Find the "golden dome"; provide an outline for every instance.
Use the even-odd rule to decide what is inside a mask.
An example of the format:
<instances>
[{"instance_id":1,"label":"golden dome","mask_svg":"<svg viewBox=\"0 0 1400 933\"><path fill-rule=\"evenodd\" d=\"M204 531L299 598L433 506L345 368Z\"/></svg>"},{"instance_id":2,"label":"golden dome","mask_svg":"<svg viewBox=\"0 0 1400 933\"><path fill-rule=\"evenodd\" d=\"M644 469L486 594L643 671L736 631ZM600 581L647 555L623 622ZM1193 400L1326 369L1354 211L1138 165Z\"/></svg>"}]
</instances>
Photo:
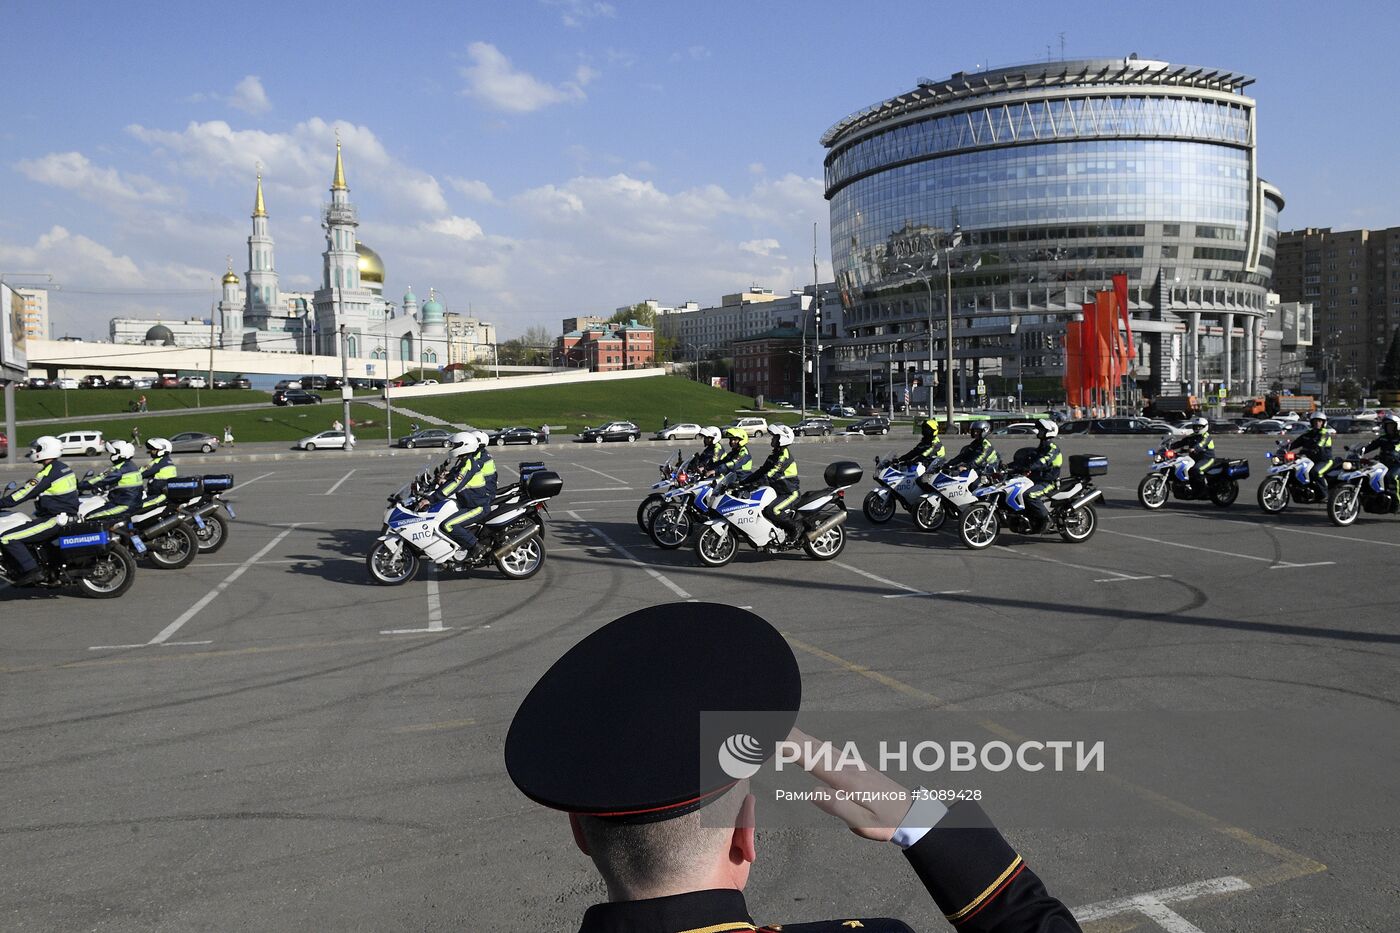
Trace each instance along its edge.
<instances>
[{"instance_id":1,"label":"golden dome","mask_svg":"<svg viewBox=\"0 0 1400 933\"><path fill-rule=\"evenodd\" d=\"M383 286L385 275L384 263L378 253L369 247L357 241L356 248L358 255L358 268L360 281L364 283L373 283Z\"/></svg>"},{"instance_id":2,"label":"golden dome","mask_svg":"<svg viewBox=\"0 0 1400 933\"><path fill-rule=\"evenodd\" d=\"M239 278L232 270L228 270L221 280L226 285L231 284L235 285L239 284Z\"/></svg>"}]
</instances>

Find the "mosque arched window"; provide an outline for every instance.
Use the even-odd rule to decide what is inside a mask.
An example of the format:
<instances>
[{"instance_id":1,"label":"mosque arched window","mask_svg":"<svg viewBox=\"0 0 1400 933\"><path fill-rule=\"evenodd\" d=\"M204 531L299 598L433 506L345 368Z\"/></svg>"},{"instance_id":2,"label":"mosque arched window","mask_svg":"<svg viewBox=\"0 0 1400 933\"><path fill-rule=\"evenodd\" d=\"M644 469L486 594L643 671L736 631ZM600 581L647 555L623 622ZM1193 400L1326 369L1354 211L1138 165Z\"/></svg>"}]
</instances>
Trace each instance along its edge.
<instances>
[{"instance_id":1,"label":"mosque arched window","mask_svg":"<svg viewBox=\"0 0 1400 933\"><path fill-rule=\"evenodd\" d=\"M352 357L357 357L358 343L356 337L352 335L346 337L347 345L347 356Z\"/></svg>"},{"instance_id":2,"label":"mosque arched window","mask_svg":"<svg viewBox=\"0 0 1400 933\"><path fill-rule=\"evenodd\" d=\"M406 362L412 361L413 355L412 339L411 335L406 335L400 339L400 360Z\"/></svg>"}]
</instances>

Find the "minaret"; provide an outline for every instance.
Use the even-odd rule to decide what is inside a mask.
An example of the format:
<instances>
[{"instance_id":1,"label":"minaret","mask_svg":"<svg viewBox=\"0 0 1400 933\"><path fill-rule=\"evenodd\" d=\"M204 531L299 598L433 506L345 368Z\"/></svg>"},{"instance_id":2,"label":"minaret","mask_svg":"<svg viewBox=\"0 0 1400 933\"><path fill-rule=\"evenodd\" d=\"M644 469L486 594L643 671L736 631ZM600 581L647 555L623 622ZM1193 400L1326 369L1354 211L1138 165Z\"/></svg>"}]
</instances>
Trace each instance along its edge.
<instances>
[{"instance_id":1,"label":"minaret","mask_svg":"<svg viewBox=\"0 0 1400 933\"><path fill-rule=\"evenodd\" d=\"M339 352L338 334L340 326L345 325L354 350L358 351L359 335L367 325L370 295L360 287L356 242L357 214L350 201L337 129L335 171L330 189L331 199L325 210L323 227L326 232L326 249L323 255L323 284L314 295L317 335L317 353L336 356Z\"/></svg>"},{"instance_id":2,"label":"minaret","mask_svg":"<svg viewBox=\"0 0 1400 933\"><path fill-rule=\"evenodd\" d=\"M244 301L240 293L240 282L238 276L232 271L231 256L227 260L227 270L222 279L222 295L218 307L218 312L220 323L220 347L227 349L241 349L244 317Z\"/></svg>"},{"instance_id":3,"label":"minaret","mask_svg":"<svg viewBox=\"0 0 1400 933\"><path fill-rule=\"evenodd\" d=\"M253 225L252 234L248 239L248 270L246 274L246 298L244 318L251 327L260 330L269 330L269 317L277 314L280 309L278 282L273 253L273 241L268 232L268 215L265 209L260 170L257 174L255 202L252 218Z\"/></svg>"}]
</instances>

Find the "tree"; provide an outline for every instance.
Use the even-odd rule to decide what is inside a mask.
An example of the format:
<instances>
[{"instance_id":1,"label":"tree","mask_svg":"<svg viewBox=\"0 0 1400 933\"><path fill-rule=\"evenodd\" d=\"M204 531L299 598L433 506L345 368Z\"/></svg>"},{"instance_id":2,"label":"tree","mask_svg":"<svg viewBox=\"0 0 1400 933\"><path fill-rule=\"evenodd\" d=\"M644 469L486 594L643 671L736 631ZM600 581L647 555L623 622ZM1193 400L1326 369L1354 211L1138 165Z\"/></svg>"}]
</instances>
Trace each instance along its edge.
<instances>
[{"instance_id":1,"label":"tree","mask_svg":"<svg viewBox=\"0 0 1400 933\"><path fill-rule=\"evenodd\" d=\"M544 325L530 325L522 336L510 339L499 344L498 349L501 363L508 365L548 365L552 355L554 340Z\"/></svg>"},{"instance_id":2,"label":"tree","mask_svg":"<svg viewBox=\"0 0 1400 933\"><path fill-rule=\"evenodd\" d=\"M1391 391L1400 390L1400 328L1397 328L1393 333L1386 357L1380 369L1380 378L1376 384L1376 388Z\"/></svg>"}]
</instances>

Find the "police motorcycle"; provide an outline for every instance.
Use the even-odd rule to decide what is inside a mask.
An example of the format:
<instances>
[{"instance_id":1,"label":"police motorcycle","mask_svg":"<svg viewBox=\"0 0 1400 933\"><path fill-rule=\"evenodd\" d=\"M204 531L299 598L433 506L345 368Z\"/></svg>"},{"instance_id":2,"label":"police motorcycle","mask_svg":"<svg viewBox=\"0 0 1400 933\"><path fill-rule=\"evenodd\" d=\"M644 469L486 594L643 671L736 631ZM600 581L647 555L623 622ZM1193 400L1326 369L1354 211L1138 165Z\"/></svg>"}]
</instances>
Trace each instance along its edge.
<instances>
[{"instance_id":1,"label":"police motorcycle","mask_svg":"<svg viewBox=\"0 0 1400 933\"><path fill-rule=\"evenodd\" d=\"M844 524L848 515L844 499L845 491L862 480L863 472L858 464L848 461L838 461L827 466L823 475L827 488L802 494L790 508L802 527L795 540L763 516L763 511L779 494L767 485L751 493L735 489L731 492L735 477L731 475L717 482L703 498L705 508L710 515L699 527L694 547L699 562L710 567L724 566L733 559L741 542L769 555L801 547L812 560L830 560L841 552L845 544Z\"/></svg>"},{"instance_id":2,"label":"police motorcycle","mask_svg":"<svg viewBox=\"0 0 1400 933\"><path fill-rule=\"evenodd\" d=\"M201 476L177 477L167 483L166 495L176 506L179 512L187 517L195 535L199 553L213 553L221 549L226 542L229 528L228 521L237 518L234 509L222 495L233 488L235 478L230 474L206 474Z\"/></svg>"},{"instance_id":3,"label":"police motorcycle","mask_svg":"<svg viewBox=\"0 0 1400 933\"><path fill-rule=\"evenodd\" d=\"M922 463L897 464L894 457L881 458L877 456L874 460L875 467L872 478L877 485L863 500L862 510L867 520L875 524L882 524L889 521L895 514L896 507L902 507L912 515L924 497L925 491L918 482L930 470L942 463L940 459L926 466Z\"/></svg>"},{"instance_id":4,"label":"police motorcycle","mask_svg":"<svg viewBox=\"0 0 1400 933\"><path fill-rule=\"evenodd\" d=\"M132 586L137 570L136 563L119 538L100 526L62 516L59 520L61 534L46 541L29 545L31 552L40 569L40 576L26 587L50 589L77 587L80 595L102 599L120 597ZM0 511L0 535L28 523L31 517L23 512ZM0 579L12 585L17 574L0 553ZM4 490L8 493L18 487L11 481Z\"/></svg>"},{"instance_id":5,"label":"police motorcycle","mask_svg":"<svg viewBox=\"0 0 1400 933\"><path fill-rule=\"evenodd\" d=\"M1378 460L1363 457L1357 448L1346 448L1344 457L1340 458L1335 483L1331 486L1327 506L1329 521L1341 528L1353 524L1362 511L1374 514L1394 514L1400 507L1387 484L1388 467Z\"/></svg>"},{"instance_id":6,"label":"police motorcycle","mask_svg":"<svg viewBox=\"0 0 1400 933\"><path fill-rule=\"evenodd\" d=\"M639 528L644 532L649 532L652 518L665 503L667 494L672 491L689 483L691 478L682 467L684 460L683 452L678 450L674 462L669 460L659 465L661 479L651 485L649 493L638 506L636 517Z\"/></svg>"},{"instance_id":7,"label":"police motorcycle","mask_svg":"<svg viewBox=\"0 0 1400 933\"><path fill-rule=\"evenodd\" d=\"M1302 504L1315 504L1325 502L1338 477L1338 464L1334 458L1333 466L1322 476L1329 489L1329 494L1325 494L1310 481L1310 473L1315 463L1311 458L1297 451L1287 450L1290 440L1286 438L1279 441L1275 449L1266 453L1268 464L1267 475L1258 488L1257 495L1258 506L1268 514L1278 514L1285 510L1292 501Z\"/></svg>"},{"instance_id":8,"label":"police motorcycle","mask_svg":"<svg viewBox=\"0 0 1400 933\"><path fill-rule=\"evenodd\" d=\"M691 482L664 492L663 504L652 512L648 529L648 533L654 543L662 549L671 550L681 547L687 540L696 523L708 517L705 499L718 480L712 476L698 478L687 476L683 471L680 475L685 477Z\"/></svg>"},{"instance_id":9,"label":"police motorcycle","mask_svg":"<svg viewBox=\"0 0 1400 933\"><path fill-rule=\"evenodd\" d=\"M553 471L537 470L526 476L502 503L499 496L481 517L476 534L486 547L475 559L463 554L457 544L442 529L442 525L461 509L456 500L451 498L418 509L418 504L436 484L434 471L425 471L390 497L382 532L365 560L371 578L380 585L401 585L413 579L424 560L447 570L462 571L479 568L491 561L506 578L519 580L534 576L545 563L545 546L542 537L543 522L537 515L562 489L562 479Z\"/></svg>"},{"instance_id":10,"label":"police motorcycle","mask_svg":"<svg viewBox=\"0 0 1400 933\"><path fill-rule=\"evenodd\" d=\"M195 527L203 518L184 514L174 506L176 501L167 491L167 502L145 511L137 509L114 519L95 519L139 559L147 559L157 569L173 570L187 567L199 552ZM108 506L108 496L87 486L95 471L88 470L79 486L80 495L79 518L84 519ZM180 481L178 477L167 481L167 487Z\"/></svg>"},{"instance_id":11,"label":"police motorcycle","mask_svg":"<svg viewBox=\"0 0 1400 933\"><path fill-rule=\"evenodd\" d=\"M937 531L943 526L950 515L959 520L965 510L980 501L974 491L986 481L978 471L969 466L960 465L931 474L926 474L920 481L920 498L913 510L913 519L916 526L925 531Z\"/></svg>"},{"instance_id":12,"label":"police motorcycle","mask_svg":"<svg viewBox=\"0 0 1400 933\"><path fill-rule=\"evenodd\" d=\"M979 550L994 545L1002 528L1024 535L1038 535L1051 531L1058 532L1066 542L1078 543L1088 540L1096 530L1097 518L1093 502L1102 497L1102 492L1093 486L1092 477L1107 474L1108 458L1100 455L1071 455L1070 459L1070 476L1060 478L1045 500L1050 516L1048 522L1026 504L1025 495L1036 484L1029 476L1009 472L989 474L989 483L974 490L973 495L980 501L961 511L958 528L962 542L968 549ZM1013 472L1036 448L1024 448L1017 453L1010 468Z\"/></svg>"},{"instance_id":13,"label":"police motorcycle","mask_svg":"<svg viewBox=\"0 0 1400 933\"><path fill-rule=\"evenodd\" d=\"M1164 438L1160 447L1149 449L1148 456L1152 462L1149 471L1139 484L1137 494L1140 504L1150 510L1161 509L1172 496L1183 501L1207 499L1220 508L1229 507L1238 497L1240 480L1248 478L1250 474L1248 461L1241 459L1219 460L1203 472L1204 485L1193 483L1190 474L1195 462L1194 458L1171 447L1169 438Z\"/></svg>"}]
</instances>

